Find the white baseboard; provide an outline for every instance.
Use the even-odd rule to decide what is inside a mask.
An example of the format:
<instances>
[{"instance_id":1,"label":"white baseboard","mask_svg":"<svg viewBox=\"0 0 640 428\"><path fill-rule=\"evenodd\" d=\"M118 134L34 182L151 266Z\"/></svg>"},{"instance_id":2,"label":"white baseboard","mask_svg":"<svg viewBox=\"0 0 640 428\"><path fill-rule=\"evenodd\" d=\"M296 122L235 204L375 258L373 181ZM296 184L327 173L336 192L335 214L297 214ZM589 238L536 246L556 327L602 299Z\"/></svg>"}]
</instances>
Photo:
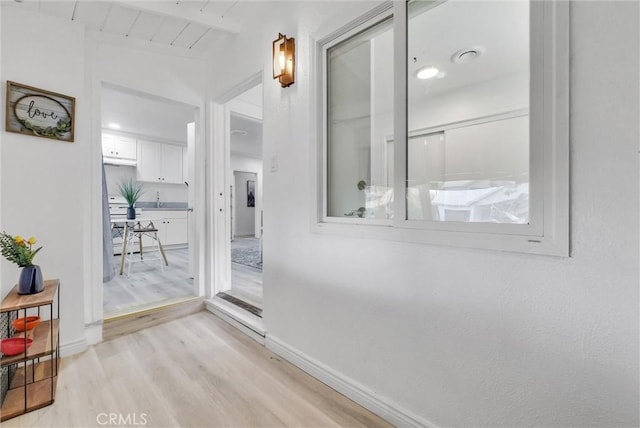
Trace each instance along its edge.
<instances>
[{"instance_id":1,"label":"white baseboard","mask_svg":"<svg viewBox=\"0 0 640 428\"><path fill-rule=\"evenodd\" d=\"M322 382L396 426L401 427L420 427L437 428L436 425L409 411L401 408L387 399L379 396L373 391L349 378L337 372L293 348L273 336L267 335L265 345L270 350Z\"/></svg>"},{"instance_id":2,"label":"white baseboard","mask_svg":"<svg viewBox=\"0 0 640 428\"><path fill-rule=\"evenodd\" d=\"M87 342L85 338L81 338L74 341L63 343L60 346L60 357L67 357L72 355L81 353L87 350L88 346Z\"/></svg>"},{"instance_id":3,"label":"white baseboard","mask_svg":"<svg viewBox=\"0 0 640 428\"><path fill-rule=\"evenodd\" d=\"M247 335L259 343L265 345L265 331L261 319L219 298L215 298L210 300L205 300L205 308L209 311L240 330Z\"/></svg>"},{"instance_id":4,"label":"white baseboard","mask_svg":"<svg viewBox=\"0 0 640 428\"><path fill-rule=\"evenodd\" d=\"M88 345L94 345L102 341L102 328L103 326L102 321L91 324L85 324L85 339Z\"/></svg>"}]
</instances>

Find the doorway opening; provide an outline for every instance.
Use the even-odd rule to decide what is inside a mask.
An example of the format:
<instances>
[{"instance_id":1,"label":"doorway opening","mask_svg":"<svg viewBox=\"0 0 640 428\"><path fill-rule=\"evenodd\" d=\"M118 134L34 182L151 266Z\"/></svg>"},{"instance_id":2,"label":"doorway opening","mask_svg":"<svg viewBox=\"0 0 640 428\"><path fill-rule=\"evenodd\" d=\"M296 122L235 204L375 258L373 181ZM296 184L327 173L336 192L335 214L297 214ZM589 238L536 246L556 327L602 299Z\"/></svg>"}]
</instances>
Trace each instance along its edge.
<instances>
[{"instance_id":1,"label":"doorway opening","mask_svg":"<svg viewBox=\"0 0 640 428\"><path fill-rule=\"evenodd\" d=\"M229 160L230 222L230 288L218 293L217 296L245 310L258 317L262 317L263 298L262 273L263 194L262 189L263 177L262 144L262 83L238 95L228 103L229 121Z\"/></svg>"},{"instance_id":2,"label":"doorway opening","mask_svg":"<svg viewBox=\"0 0 640 428\"><path fill-rule=\"evenodd\" d=\"M105 257L104 268L107 273L103 286L103 312L105 320L117 318L142 311L193 299L198 295L194 278L194 245L191 238L191 217L194 193L189 186L193 176L190 160L195 146L197 107L104 83L101 89L101 131L103 162L103 197L105 232L103 237L107 251L112 252L112 258ZM134 205L135 219L128 218L127 209L130 205L122 191L123 184L130 184L142 190Z\"/></svg>"}]
</instances>

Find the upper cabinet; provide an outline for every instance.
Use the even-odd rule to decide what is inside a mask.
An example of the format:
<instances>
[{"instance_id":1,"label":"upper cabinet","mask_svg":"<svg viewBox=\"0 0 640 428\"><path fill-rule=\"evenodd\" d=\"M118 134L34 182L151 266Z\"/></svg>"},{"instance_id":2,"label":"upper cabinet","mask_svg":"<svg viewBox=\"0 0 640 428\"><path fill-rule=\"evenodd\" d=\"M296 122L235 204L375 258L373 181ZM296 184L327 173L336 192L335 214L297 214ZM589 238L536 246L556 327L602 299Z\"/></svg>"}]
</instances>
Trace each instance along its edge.
<instances>
[{"instance_id":1,"label":"upper cabinet","mask_svg":"<svg viewBox=\"0 0 640 428\"><path fill-rule=\"evenodd\" d=\"M112 134L102 133L102 151L105 163L109 163L131 165L135 165L137 154L136 139Z\"/></svg>"},{"instance_id":2,"label":"upper cabinet","mask_svg":"<svg viewBox=\"0 0 640 428\"><path fill-rule=\"evenodd\" d=\"M182 146L141 140L138 140L137 180L142 181L178 184L183 184Z\"/></svg>"},{"instance_id":3,"label":"upper cabinet","mask_svg":"<svg viewBox=\"0 0 640 428\"><path fill-rule=\"evenodd\" d=\"M188 171L189 173L188 164L188 152L187 147L183 147L182 150L182 179L184 183L189 183L189 176Z\"/></svg>"}]
</instances>

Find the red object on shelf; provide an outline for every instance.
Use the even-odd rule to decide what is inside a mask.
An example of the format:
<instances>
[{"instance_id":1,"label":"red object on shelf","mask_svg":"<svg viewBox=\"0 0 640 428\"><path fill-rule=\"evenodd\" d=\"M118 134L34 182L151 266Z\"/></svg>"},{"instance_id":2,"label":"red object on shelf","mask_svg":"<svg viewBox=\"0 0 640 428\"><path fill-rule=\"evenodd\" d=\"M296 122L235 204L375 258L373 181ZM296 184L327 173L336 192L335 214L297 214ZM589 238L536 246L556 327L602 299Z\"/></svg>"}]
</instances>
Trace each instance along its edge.
<instances>
[{"instance_id":1,"label":"red object on shelf","mask_svg":"<svg viewBox=\"0 0 640 428\"><path fill-rule=\"evenodd\" d=\"M26 330L30 330L38 326L41 320L39 316L28 316L25 318L20 318L13 321L12 323L16 331L25 331L25 319L26 321Z\"/></svg>"},{"instance_id":2,"label":"red object on shelf","mask_svg":"<svg viewBox=\"0 0 640 428\"><path fill-rule=\"evenodd\" d=\"M11 356L19 354L25 352L25 338L8 338L6 339L2 339L0 343L0 351L5 355ZM26 340L26 350L30 347L33 341L32 339L28 338Z\"/></svg>"}]
</instances>

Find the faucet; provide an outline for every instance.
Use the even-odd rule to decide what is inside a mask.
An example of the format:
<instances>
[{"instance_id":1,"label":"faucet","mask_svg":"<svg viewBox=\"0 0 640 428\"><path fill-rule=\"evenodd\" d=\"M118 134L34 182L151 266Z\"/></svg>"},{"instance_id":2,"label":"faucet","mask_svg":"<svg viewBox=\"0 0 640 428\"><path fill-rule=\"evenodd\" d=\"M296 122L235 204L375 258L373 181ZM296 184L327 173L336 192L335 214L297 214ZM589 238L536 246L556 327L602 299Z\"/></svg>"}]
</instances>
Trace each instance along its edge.
<instances>
[{"instance_id":1,"label":"faucet","mask_svg":"<svg viewBox=\"0 0 640 428\"><path fill-rule=\"evenodd\" d=\"M157 191L156 194L156 208L160 208L161 204L160 202L160 198L159 191Z\"/></svg>"}]
</instances>

